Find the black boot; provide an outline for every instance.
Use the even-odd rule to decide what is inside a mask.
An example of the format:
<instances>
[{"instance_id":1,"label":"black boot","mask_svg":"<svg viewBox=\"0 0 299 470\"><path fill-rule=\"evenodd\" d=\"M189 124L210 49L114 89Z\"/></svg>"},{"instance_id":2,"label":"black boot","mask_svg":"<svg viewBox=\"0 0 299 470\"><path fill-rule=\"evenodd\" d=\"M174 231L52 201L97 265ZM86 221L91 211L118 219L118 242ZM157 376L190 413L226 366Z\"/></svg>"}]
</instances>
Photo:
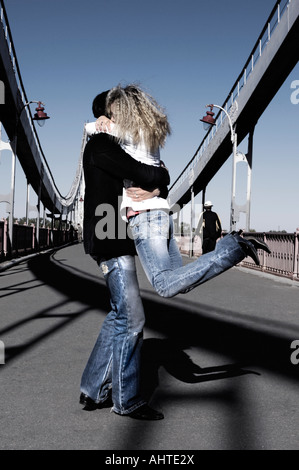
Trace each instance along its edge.
<instances>
[{"instance_id":1,"label":"black boot","mask_svg":"<svg viewBox=\"0 0 299 470\"><path fill-rule=\"evenodd\" d=\"M245 253L245 256L248 257L248 256L252 258L256 265L260 265L260 261L258 255L258 254L253 244L245 239L240 237L242 239L237 241Z\"/></svg>"},{"instance_id":2,"label":"black boot","mask_svg":"<svg viewBox=\"0 0 299 470\"><path fill-rule=\"evenodd\" d=\"M271 251L266 243L262 241L251 236L246 236L246 240L250 241L254 246L256 250L259 249L261 249L265 251L270 254L271 252Z\"/></svg>"},{"instance_id":3,"label":"black boot","mask_svg":"<svg viewBox=\"0 0 299 470\"><path fill-rule=\"evenodd\" d=\"M266 243L251 236L244 238L246 237L241 237L239 233L236 233L232 235L237 238L239 244L245 253L247 258L247 256L248 256L252 258L256 265L260 265L260 262L257 251L259 249L261 249L267 252L267 253L271 253L271 251Z\"/></svg>"}]
</instances>

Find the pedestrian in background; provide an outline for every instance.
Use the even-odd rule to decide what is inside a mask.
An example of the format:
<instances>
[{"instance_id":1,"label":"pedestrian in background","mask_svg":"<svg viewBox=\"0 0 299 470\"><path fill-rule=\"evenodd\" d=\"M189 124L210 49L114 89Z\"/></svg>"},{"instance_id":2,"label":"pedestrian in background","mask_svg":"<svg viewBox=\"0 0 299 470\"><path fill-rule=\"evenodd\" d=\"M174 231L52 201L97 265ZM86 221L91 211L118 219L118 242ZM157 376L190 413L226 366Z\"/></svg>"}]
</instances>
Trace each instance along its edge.
<instances>
[{"instance_id":1,"label":"pedestrian in background","mask_svg":"<svg viewBox=\"0 0 299 470\"><path fill-rule=\"evenodd\" d=\"M215 248L217 240L221 237L222 229L221 222L219 217L217 213L212 210L213 205L211 201L207 201L204 205L204 212L200 216L198 224L195 232L194 237L198 235L202 237L202 254L204 254L213 251Z\"/></svg>"}]
</instances>

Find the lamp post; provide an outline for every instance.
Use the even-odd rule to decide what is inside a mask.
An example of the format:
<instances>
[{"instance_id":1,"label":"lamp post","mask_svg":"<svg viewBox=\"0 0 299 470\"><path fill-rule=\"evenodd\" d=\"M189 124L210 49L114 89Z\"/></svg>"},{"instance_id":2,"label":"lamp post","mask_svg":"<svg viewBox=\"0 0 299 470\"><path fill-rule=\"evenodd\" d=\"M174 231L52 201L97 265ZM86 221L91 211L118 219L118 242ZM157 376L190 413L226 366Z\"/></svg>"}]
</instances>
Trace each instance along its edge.
<instances>
[{"instance_id":1,"label":"lamp post","mask_svg":"<svg viewBox=\"0 0 299 470\"><path fill-rule=\"evenodd\" d=\"M207 111L206 114L200 121L204 123L204 129L207 130L216 124L216 119L212 116L214 116L213 109L214 107L219 109L223 111L226 115L228 119L230 127L232 147L233 153L233 159L232 182L231 207L230 226L230 231L235 230L236 228L236 223L234 211L235 206L236 186L236 173L237 151L237 135L235 131L233 126L231 117L227 111L222 107L218 105L213 104L209 104L205 106L210 108L210 111ZM237 101L235 102L237 107L238 107Z\"/></svg>"},{"instance_id":2,"label":"lamp post","mask_svg":"<svg viewBox=\"0 0 299 470\"><path fill-rule=\"evenodd\" d=\"M15 134L11 145L12 151L12 159L11 182L11 194L10 198L11 202L10 206L9 223L9 234L11 249L13 248L13 225L14 213L15 191L15 175L17 147L17 139L18 127L21 115L23 110L29 105L33 103L37 103L36 113L32 119L42 126L46 120L50 118L44 111L44 104L40 101L29 101L23 105L17 115L16 119Z\"/></svg>"}]
</instances>

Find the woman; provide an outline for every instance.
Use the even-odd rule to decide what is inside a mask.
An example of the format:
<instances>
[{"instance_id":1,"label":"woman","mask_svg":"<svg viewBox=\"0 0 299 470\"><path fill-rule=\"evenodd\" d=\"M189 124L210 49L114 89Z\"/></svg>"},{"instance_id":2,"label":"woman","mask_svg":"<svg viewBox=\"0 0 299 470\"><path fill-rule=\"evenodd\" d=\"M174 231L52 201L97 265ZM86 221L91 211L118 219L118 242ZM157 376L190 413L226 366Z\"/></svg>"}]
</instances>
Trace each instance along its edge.
<instances>
[{"instance_id":1,"label":"woman","mask_svg":"<svg viewBox=\"0 0 299 470\"><path fill-rule=\"evenodd\" d=\"M195 262L183 267L181 257L173 233L173 222L167 211L168 207L167 200L160 198L148 199L149 193L135 187L131 187L124 194L131 196L124 198L121 208L123 217L127 217L131 228L137 252L142 265L149 280L159 295L166 297L172 297L177 294L187 292L240 262L245 256L251 256L258 265L259 261L256 250L260 248L270 253L268 246L252 237L245 239L236 233L229 234L218 243L215 251L201 257ZM159 165L159 147L163 146L170 129L166 116L153 98L134 85L130 85L124 88L119 86L109 91L106 101L106 111L115 125L113 132L118 138L121 145L130 155L144 163ZM102 116L97 120L99 130L110 125L108 119ZM124 182L127 188L134 183Z\"/></svg>"},{"instance_id":2,"label":"woman","mask_svg":"<svg viewBox=\"0 0 299 470\"><path fill-rule=\"evenodd\" d=\"M172 218L169 214L169 207L166 200L156 196L148 200L149 193L139 193L136 183L125 180L125 188L132 187L124 192L124 198L121 207L122 217L128 219L137 251L140 261L149 281L160 296L165 297L172 297L180 293L188 292L197 286L216 276L242 261L247 256L251 256L258 265L259 261L256 249L262 249L270 253L268 245L251 237L246 239L241 237L239 233L230 233L217 243L215 250L202 256L192 263L182 267L182 259L174 235ZM123 88L119 86L110 90L106 99L106 112L113 124L104 116L100 117L97 122L97 128L101 131L107 127L111 129L113 134L117 136L121 146L134 158L150 165L160 166L160 156L159 149L164 145L167 135L171 132L167 117L153 98L135 85L129 85Z\"/></svg>"}]
</instances>

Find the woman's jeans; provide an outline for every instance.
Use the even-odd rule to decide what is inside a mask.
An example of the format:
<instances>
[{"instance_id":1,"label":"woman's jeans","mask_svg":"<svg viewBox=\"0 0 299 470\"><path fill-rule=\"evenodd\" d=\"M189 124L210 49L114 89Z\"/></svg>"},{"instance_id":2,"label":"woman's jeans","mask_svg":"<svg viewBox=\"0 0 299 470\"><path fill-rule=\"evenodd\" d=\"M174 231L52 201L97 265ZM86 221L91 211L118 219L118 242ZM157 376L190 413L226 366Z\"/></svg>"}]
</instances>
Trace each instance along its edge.
<instances>
[{"instance_id":1,"label":"woman's jeans","mask_svg":"<svg viewBox=\"0 0 299 470\"><path fill-rule=\"evenodd\" d=\"M172 217L166 212L162 210L153 210L151 211L143 212L131 218L129 222L139 259L146 274L149 281L160 296L165 297L172 297L180 293L185 293L191 290L197 286L211 279L235 265L245 258L245 253L238 243L238 236L234 236L230 233L224 237L217 243L214 251L201 256L195 261L182 267L182 259L176 242L173 233L173 224Z\"/></svg>"},{"instance_id":2,"label":"woman's jeans","mask_svg":"<svg viewBox=\"0 0 299 470\"><path fill-rule=\"evenodd\" d=\"M135 260L133 256L123 256L107 260L102 260L99 264L103 272L110 295L111 307L112 309L105 319L93 350L88 361L81 380L81 391L98 403L102 403L107 397L110 389L112 388L113 411L120 414L128 414L145 403L140 396L139 386L140 380L140 354L143 338L143 330L145 319L136 272Z\"/></svg>"}]
</instances>

